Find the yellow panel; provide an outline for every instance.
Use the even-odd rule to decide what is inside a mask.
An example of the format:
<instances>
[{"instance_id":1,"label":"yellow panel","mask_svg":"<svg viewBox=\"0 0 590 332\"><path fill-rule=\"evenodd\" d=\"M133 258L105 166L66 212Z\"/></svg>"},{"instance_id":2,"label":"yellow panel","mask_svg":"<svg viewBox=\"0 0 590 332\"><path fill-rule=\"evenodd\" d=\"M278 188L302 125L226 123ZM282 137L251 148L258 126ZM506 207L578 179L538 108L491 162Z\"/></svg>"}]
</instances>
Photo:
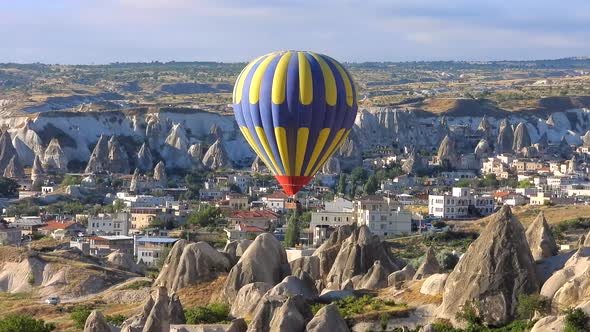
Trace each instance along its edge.
<instances>
[{"instance_id":1,"label":"yellow panel","mask_svg":"<svg viewBox=\"0 0 590 332\"><path fill-rule=\"evenodd\" d=\"M293 51L289 51L281 57L278 63L273 77L272 94L272 102L277 105L284 103L286 92L286 86L287 82L286 80L288 65Z\"/></svg>"},{"instance_id":2,"label":"yellow panel","mask_svg":"<svg viewBox=\"0 0 590 332\"><path fill-rule=\"evenodd\" d=\"M311 69L309 62L306 57L304 52L298 52L299 76L300 100L303 105L309 105L313 100L313 83Z\"/></svg>"},{"instance_id":3,"label":"yellow panel","mask_svg":"<svg viewBox=\"0 0 590 332\"><path fill-rule=\"evenodd\" d=\"M235 104L241 103L242 93L243 87L245 80L253 66L263 57L267 55L264 55L257 58L248 64L243 70L239 76L234 87L234 94L233 98Z\"/></svg>"},{"instance_id":4,"label":"yellow panel","mask_svg":"<svg viewBox=\"0 0 590 332\"><path fill-rule=\"evenodd\" d=\"M347 74L340 64L338 62L331 58L329 58L330 60L338 70L344 82L348 106L352 106L353 104L353 99L354 101L353 95L352 86L349 78Z\"/></svg>"},{"instance_id":5,"label":"yellow panel","mask_svg":"<svg viewBox=\"0 0 590 332\"><path fill-rule=\"evenodd\" d=\"M274 174L276 174L275 170L274 169L270 163L264 155L254 140L250 133L248 128L246 127L240 127L240 129L250 146L254 149L257 154L265 164L270 171Z\"/></svg>"},{"instance_id":6,"label":"yellow panel","mask_svg":"<svg viewBox=\"0 0 590 332\"><path fill-rule=\"evenodd\" d=\"M281 170L278 166L275 156L273 154L269 144L265 133L263 128L261 127L255 127L259 140L263 146L266 153L269 157L271 160L272 164L275 168L276 170L276 174L274 175L282 175Z\"/></svg>"},{"instance_id":7,"label":"yellow panel","mask_svg":"<svg viewBox=\"0 0 590 332\"><path fill-rule=\"evenodd\" d=\"M275 132L276 140L278 148L280 154L283 167L286 176L292 175L290 171L289 151L288 151L286 131L284 127L275 127Z\"/></svg>"},{"instance_id":8,"label":"yellow panel","mask_svg":"<svg viewBox=\"0 0 590 332\"><path fill-rule=\"evenodd\" d=\"M315 174L319 169L326 161L328 157L330 157L335 150L335 149L339 142L340 144L340 140L346 129L342 128L335 135L333 140L323 156L315 167L311 175Z\"/></svg>"},{"instance_id":9,"label":"yellow panel","mask_svg":"<svg viewBox=\"0 0 590 332\"><path fill-rule=\"evenodd\" d=\"M305 156L307 145L309 133L309 128L302 127L298 129L297 137L296 158L296 165L295 176L302 176L302 168Z\"/></svg>"},{"instance_id":10,"label":"yellow panel","mask_svg":"<svg viewBox=\"0 0 590 332\"><path fill-rule=\"evenodd\" d=\"M323 148L330 133L330 128L325 128L321 130L320 130L317 141L305 171L305 176L309 176L310 172L312 171L312 167L314 164Z\"/></svg>"},{"instance_id":11,"label":"yellow panel","mask_svg":"<svg viewBox=\"0 0 590 332\"><path fill-rule=\"evenodd\" d=\"M279 53L273 53L264 59L256 69L253 75L252 79L250 83L249 96L249 100L250 104L257 104L260 96L260 88L264 74L267 68L270 63Z\"/></svg>"},{"instance_id":12,"label":"yellow panel","mask_svg":"<svg viewBox=\"0 0 590 332\"><path fill-rule=\"evenodd\" d=\"M327 104L331 106L336 105L337 99L337 88L335 79L333 73L328 64L324 61L322 57L310 52L310 53L316 60L319 64L321 69L324 80L326 99Z\"/></svg>"}]
</instances>

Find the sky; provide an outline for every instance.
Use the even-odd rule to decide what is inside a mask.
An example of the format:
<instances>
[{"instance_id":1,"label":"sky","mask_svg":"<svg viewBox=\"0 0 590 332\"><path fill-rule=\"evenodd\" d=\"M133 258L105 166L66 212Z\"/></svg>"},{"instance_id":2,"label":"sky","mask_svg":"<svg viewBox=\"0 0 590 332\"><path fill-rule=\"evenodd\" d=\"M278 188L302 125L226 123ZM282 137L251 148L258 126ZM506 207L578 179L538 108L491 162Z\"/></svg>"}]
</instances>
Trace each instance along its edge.
<instances>
[{"instance_id":1,"label":"sky","mask_svg":"<svg viewBox=\"0 0 590 332\"><path fill-rule=\"evenodd\" d=\"M115 62L194 61L244 62L271 51L286 49L309 50L327 54L341 61L355 62L372 61L483 60L516 60L545 59L590 55L590 0L405 0L103 0L0 0L0 62L80 64L99 64Z\"/></svg>"}]
</instances>

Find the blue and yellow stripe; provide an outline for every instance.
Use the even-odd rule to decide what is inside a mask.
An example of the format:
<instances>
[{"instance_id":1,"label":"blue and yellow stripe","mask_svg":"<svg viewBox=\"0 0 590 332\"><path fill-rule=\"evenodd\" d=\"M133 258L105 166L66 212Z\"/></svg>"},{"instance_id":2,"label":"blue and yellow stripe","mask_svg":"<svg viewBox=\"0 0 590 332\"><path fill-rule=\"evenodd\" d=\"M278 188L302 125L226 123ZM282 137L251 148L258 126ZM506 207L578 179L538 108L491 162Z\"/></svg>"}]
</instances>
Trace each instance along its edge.
<instances>
[{"instance_id":1,"label":"blue and yellow stripe","mask_svg":"<svg viewBox=\"0 0 590 332\"><path fill-rule=\"evenodd\" d=\"M321 167L338 149L350 132L358 109L355 85L351 76L342 65L335 60L325 55L304 51L280 51L267 54L254 60L247 65L237 78L233 93L233 101L236 120L246 140L276 176L313 176Z\"/></svg>"}]
</instances>

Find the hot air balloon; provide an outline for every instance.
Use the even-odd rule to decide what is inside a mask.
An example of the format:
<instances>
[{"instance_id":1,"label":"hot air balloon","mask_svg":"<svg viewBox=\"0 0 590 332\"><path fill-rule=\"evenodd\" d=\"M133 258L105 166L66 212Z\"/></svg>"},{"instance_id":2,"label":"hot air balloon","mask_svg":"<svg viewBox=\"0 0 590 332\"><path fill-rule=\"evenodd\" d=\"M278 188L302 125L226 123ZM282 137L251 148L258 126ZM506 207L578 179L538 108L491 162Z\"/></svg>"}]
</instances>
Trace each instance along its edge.
<instances>
[{"instance_id":1,"label":"hot air balloon","mask_svg":"<svg viewBox=\"0 0 590 332\"><path fill-rule=\"evenodd\" d=\"M351 76L340 63L328 56L306 51L279 51L264 55L252 61L243 69L235 84L233 94L233 108L238 125L246 140L275 176L288 195L294 195L305 186L345 141L351 130L358 109L355 85Z\"/></svg>"}]
</instances>

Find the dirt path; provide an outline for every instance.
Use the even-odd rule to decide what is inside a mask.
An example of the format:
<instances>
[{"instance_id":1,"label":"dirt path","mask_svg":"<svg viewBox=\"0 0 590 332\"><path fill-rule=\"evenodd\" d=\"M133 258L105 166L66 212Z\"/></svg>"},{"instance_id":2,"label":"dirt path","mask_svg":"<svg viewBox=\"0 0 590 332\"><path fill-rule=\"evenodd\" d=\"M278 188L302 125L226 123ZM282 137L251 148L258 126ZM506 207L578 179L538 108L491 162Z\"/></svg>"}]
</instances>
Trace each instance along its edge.
<instances>
[{"instance_id":1,"label":"dirt path","mask_svg":"<svg viewBox=\"0 0 590 332\"><path fill-rule=\"evenodd\" d=\"M112 286L100 292L86 295L81 297L71 298L61 298L61 304L76 303L85 302L104 295L108 293L119 289L139 281L152 281L152 278L142 277L135 277L127 280L121 283ZM45 304L45 299L41 299L40 302Z\"/></svg>"}]
</instances>

